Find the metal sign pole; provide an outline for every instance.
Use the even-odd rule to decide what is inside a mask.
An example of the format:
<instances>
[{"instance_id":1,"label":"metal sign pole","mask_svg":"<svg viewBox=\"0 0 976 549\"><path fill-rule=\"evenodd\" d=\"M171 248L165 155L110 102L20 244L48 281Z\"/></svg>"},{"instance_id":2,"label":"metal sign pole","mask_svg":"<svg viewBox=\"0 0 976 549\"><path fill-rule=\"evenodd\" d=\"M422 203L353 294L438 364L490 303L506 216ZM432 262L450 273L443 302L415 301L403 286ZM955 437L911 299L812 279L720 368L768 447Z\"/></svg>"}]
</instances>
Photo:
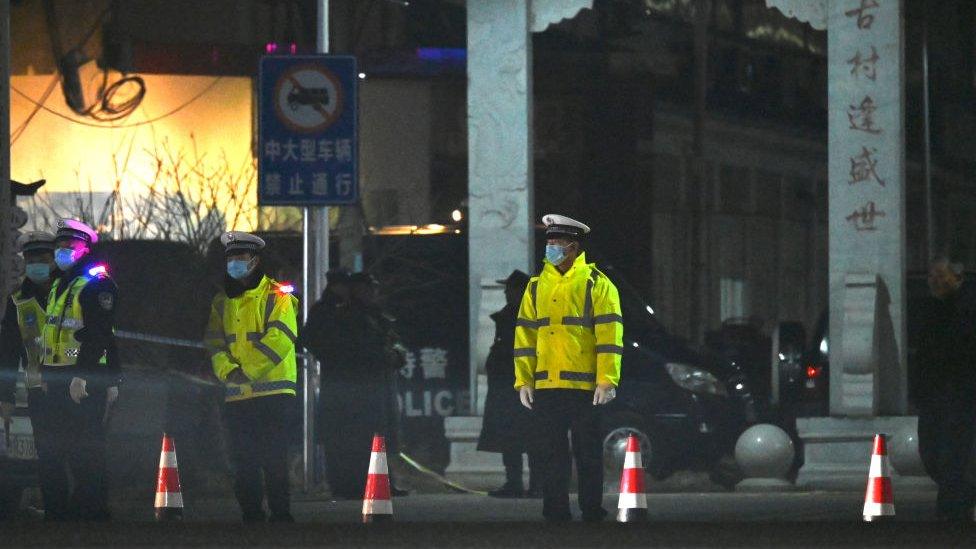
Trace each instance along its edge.
<instances>
[{"instance_id":1,"label":"metal sign pole","mask_svg":"<svg viewBox=\"0 0 976 549\"><path fill-rule=\"evenodd\" d=\"M302 360L303 383L305 389L303 393L303 486L304 492L309 492L313 482L314 446L313 442L314 432L314 415L311 411L314 406L314 396L311 371L315 364L315 359L307 355ZM302 315L303 321L307 323L310 307L310 300L312 284L310 273L310 269L313 263L310 251L310 208L306 207L303 210L303 231L302 248L303 254Z\"/></svg>"},{"instance_id":2,"label":"metal sign pole","mask_svg":"<svg viewBox=\"0 0 976 549\"><path fill-rule=\"evenodd\" d=\"M303 305L304 317L307 319L311 303L320 296L324 287L324 280L329 262L329 222L328 207L311 206L303 208ZM317 381L318 363L309 354L304 361L303 378L305 388L303 402L303 482L305 491L309 492L314 482L315 447L314 432L315 405L314 390ZM317 53L329 53L329 0L318 0L317 11Z\"/></svg>"}]
</instances>

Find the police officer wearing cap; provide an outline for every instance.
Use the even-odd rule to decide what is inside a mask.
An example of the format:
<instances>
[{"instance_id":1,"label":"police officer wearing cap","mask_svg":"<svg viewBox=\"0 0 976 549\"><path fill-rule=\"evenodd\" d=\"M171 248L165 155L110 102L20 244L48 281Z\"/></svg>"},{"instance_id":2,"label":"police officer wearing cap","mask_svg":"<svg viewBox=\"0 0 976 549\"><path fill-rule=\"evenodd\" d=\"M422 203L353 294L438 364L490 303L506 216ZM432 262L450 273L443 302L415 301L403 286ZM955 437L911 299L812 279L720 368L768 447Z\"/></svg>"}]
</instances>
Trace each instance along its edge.
<instances>
[{"instance_id":1,"label":"police officer wearing cap","mask_svg":"<svg viewBox=\"0 0 976 549\"><path fill-rule=\"evenodd\" d=\"M32 416L47 520L109 520L105 453L105 428L109 410L118 397L118 388L122 380L113 328L118 292L104 265L95 264L90 258L91 246L98 241L97 233L87 225L74 219L63 219L58 222L53 260L60 271L52 283L46 306L44 324L41 331L41 379L44 392L38 415ZM65 465L71 472L74 488L72 493Z\"/></svg>"},{"instance_id":2,"label":"police officer wearing cap","mask_svg":"<svg viewBox=\"0 0 976 549\"><path fill-rule=\"evenodd\" d=\"M210 351L213 370L218 379L225 384L225 419L230 433L235 469L235 492L245 522L261 522L267 519L263 506L266 492L271 522L291 522L288 473L288 444L296 402L296 374L297 299L292 295L292 288L272 280L259 269L261 251L266 245L261 238L244 232L230 231L220 237L225 248L226 272L223 289L213 300L205 340Z\"/></svg>"},{"instance_id":3,"label":"police officer wearing cap","mask_svg":"<svg viewBox=\"0 0 976 549\"><path fill-rule=\"evenodd\" d=\"M580 241L590 230L588 226L566 216L550 214L543 217L547 237L546 256L541 274L531 278L522 298L515 329L515 387L524 406L534 411L539 428L540 464L543 474L543 516L548 521L571 521L569 504L570 456L567 433L572 432L572 447L577 463L579 504L583 521L600 521L608 514L602 506L603 478L601 420L600 407L612 400L619 380L622 354L623 321L618 293L613 283L593 264L587 263Z\"/></svg>"},{"instance_id":4,"label":"police officer wearing cap","mask_svg":"<svg viewBox=\"0 0 976 549\"><path fill-rule=\"evenodd\" d=\"M53 255L55 235L47 232L33 231L21 235L17 240L17 245L24 258L26 276L19 288L7 301L5 313L0 328L0 417L4 424L5 431L9 432L11 419L15 408L15 391L20 367L24 368L26 385L28 392L28 412L33 417L38 415L40 402L43 397L40 374L40 344L41 328L45 320L45 309L50 288L52 272L56 272Z\"/></svg>"}]
</instances>

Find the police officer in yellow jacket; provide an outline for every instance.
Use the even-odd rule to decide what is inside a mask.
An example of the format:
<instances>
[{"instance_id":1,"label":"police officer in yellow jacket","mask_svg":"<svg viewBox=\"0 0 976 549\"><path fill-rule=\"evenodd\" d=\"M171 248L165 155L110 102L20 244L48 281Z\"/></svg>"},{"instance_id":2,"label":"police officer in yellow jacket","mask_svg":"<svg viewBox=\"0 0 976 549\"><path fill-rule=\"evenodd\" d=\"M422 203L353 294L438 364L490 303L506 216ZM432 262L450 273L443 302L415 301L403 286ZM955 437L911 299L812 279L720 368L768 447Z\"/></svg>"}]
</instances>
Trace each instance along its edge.
<instances>
[{"instance_id":1,"label":"police officer in yellow jacket","mask_svg":"<svg viewBox=\"0 0 976 549\"><path fill-rule=\"evenodd\" d=\"M9 424L15 404L15 389L20 367L24 367L29 409L31 402L37 403L42 394L40 374L41 331L46 318L45 309L51 285L51 272L56 272L53 255L55 244L53 234L41 231L31 231L18 237L17 246L25 259L25 277L18 290L8 298L0 329L0 415L5 424Z\"/></svg>"},{"instance_id":2,"label":"police officer in yellow jacket","mask_svg":"<svg viewBox=\"0 0 976 549\"><path fill-rule=\"evenodd\" d=\"M573 452L577 463L579 503L583 521L600 521L608 514L602 506L603 475L600 407L615 398L615 388L619 380L622 353L623 321L617 288L594 264L587 264L580 239L591 230L584 224L565 216L549 214L543 217L547 238L546 257L541 274L531 279L522 299L517 321L514 347L516 388L524 406L534 411L538 419L541 467L543 474L543 516L548 521L571 521L569 504L570 456L566 432L571 431Z\"/></svg>"},{"instance_id":3,"label":"police officer in yellow jacket","mask_svg":"<svg viewBox=\"0 0 976 549\"><path fill-rule=\"evenodd\" d=\"M266 244L260 237L243 232L231 231L222 235L221 242L225 246L226 273L223 292L218 293L213 301L205 339L210 350L213 370L218 379L225 384L225 419L229 429L235 468L235 491L245 522L260 522L267 518L262 504L266 493L271 522L291 522L287 458L289 437L296 404L296 371L297 301L290 286L280 284L260 272L260 253Z\"/></svg>"},{"instance_id":4,"label":"police officer in yellow jacket","mask_svg":"<svg viewBox=\"0 0 976 549\"><path fill-rule=\"evenodd\" d=\"M25 277L19 289L8 298L5 312L0 328L0 413L5 429L9 433L12 414L15 408L16 383L20 375L19 369L23 366L27 397L28 413L31 417L34 430L44 429L40 414L44 393L42 388L40 371L41 353L41 331L46 319L45 310L52 281L52 274L57 272L54 263L55 236L49 232L32 231L18 237L17 245L25 260ZM49 484L41 483L42 494L48 494ZM45 495L45 500L51 500L53 496Z\"/></svg>"},{"instance_id":5,"label":"police officer in yellow jacket","mask_svg":"<svg viewBox=\"0 0 976 549\"><path fill-rule=\"evenodd\" d=\"M41 331L40 368L43 396L31 414L39 463L39 474L44 497L45 520L109 520L108 485L105 458L105 434L108 411L118 397L121 380L121 368L113 329L118 291L105 266L91 261L91 246L99 240L96 231L82 221L62 218L58 223L54 261L60 271L52 283L45 310L45 321ZM71 471L72 483L66 471Z\"/></svg>"}]
</instances>

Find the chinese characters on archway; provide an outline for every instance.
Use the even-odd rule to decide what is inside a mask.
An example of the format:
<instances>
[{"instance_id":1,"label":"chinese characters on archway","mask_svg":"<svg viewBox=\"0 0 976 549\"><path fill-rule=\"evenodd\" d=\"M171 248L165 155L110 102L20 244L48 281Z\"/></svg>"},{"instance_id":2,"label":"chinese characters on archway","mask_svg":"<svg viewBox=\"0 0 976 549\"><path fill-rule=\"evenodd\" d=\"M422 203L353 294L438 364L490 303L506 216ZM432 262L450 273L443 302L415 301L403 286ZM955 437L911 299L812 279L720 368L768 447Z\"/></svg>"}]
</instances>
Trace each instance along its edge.
<instances>
[{"instance_id":1,"label":"chinese characters on archway","mask_svg":"<svg viewBox=\"0 0 976 549\"><path fill-rule=\"evenodd\" d=\"M885 193L887 175L883 170L887 165L878 161L879 148L883 149L886 143L883 136L887 130L879 122L879 110L898 106L879 104L876 99L879 89L877 79L879 74L878 63L881 57L875 44L862 40L851 40L853 51L846 56L846 62L850 67L849 75L854 93L850 99L846 114L849 124L847 130L855 138L848 153L850 165L848 184L869 195ZM876 38L872 29L877 17L885 16L876 0L857 0L843 13L846 19L840 24L856 26L856 34L864 33L870 41ZM874 200L868 200L844 218L857 231L876 231L886 214L883 210L879 210Z\"/></svg>"}]
</instances>

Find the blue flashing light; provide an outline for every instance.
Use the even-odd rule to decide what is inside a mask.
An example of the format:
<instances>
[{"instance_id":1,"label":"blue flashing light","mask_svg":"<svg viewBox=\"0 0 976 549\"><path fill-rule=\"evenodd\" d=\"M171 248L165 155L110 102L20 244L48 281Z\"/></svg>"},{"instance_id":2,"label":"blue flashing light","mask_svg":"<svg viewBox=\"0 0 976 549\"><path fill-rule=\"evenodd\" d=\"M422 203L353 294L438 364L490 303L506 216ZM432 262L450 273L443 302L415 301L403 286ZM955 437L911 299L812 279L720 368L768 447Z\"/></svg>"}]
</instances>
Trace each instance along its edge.
<instances>
[{"instance_id":1,"label":"blue flashing light","mask_svg":"<svg viewBox=\"0 0 976 549\"><path fill-rule=\"evenodd\" d=\"M421 47L416 50L417 58L425 61L440 62L465 62L467 57L465 48L447 48Z\"/></svg>"},{"instance_id":2,"label":"blue flashing light","mask_svg":"<svg viewBox=\"0 0 976 549\"><path fill-rule=\"evenodd\" d=\"M289 283L285 283L278 286L278 292L285 294L290 294L294 293L295 289L294 285Z\"/></svg>"},{"instance_id":3,"label":"blue flashing light","mask_svg":"<svg viewBox=\"0 0 976 549\"><path fill-rule=\"evenodd\" d=\"M88 274L90 277L105 276L107 275L107 268L105 264L100 264L93 267L88 270Z\"/></svg>"}]
</instances>

